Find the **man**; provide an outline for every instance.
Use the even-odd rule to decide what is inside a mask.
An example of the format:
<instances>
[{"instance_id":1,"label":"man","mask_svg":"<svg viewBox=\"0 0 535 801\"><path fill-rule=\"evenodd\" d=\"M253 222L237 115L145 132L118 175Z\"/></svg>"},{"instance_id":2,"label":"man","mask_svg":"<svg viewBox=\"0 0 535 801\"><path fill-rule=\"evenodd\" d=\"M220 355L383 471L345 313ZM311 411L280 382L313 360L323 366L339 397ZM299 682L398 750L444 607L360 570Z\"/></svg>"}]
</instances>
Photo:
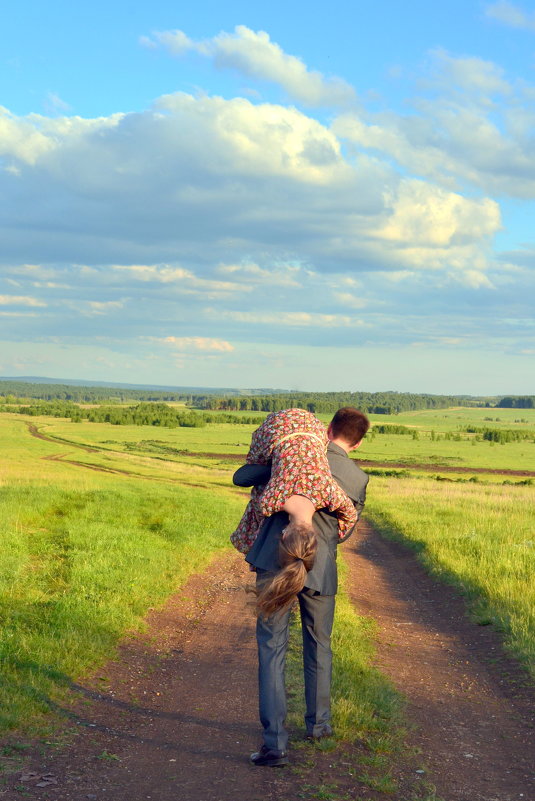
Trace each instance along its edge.
<instances>
[{"instance_id":1,"label":"man","mask_svg":"<svg viewBox=\"0 0 535 801\"><path fill-rule=\"evenodd\" d=\"M307 737L313 740L332 735L330 703L332 656L330 644L337 587L336 549L339 542L337 517L325 509L315 513L313 521L317 533L318 545L314 565L307 575L305 586L298 596L302 625L306 712L305 719ZM260 751L250 755L254 765L279 766L288 763L287 749L288 735L284 725L286 716L286 696L284 682L284 671L289 632L289 611L266 619L258 618L256 631L259 663L259 709L264 741ZM364 505L368 477L347 455L359 446L370 425L366 415L351 407L345 407L336 413L328 428L329 442L327 456L333 477L354 503L359 517ZM288 523L288 514L279 511L265 521L246 558L257 573L257 587L261 587L279 568L279 544L282 532ZM270 466L244 465L235 474L233 480L237 486L265 485L270 478Z\"/></svg>"}]
</instances>

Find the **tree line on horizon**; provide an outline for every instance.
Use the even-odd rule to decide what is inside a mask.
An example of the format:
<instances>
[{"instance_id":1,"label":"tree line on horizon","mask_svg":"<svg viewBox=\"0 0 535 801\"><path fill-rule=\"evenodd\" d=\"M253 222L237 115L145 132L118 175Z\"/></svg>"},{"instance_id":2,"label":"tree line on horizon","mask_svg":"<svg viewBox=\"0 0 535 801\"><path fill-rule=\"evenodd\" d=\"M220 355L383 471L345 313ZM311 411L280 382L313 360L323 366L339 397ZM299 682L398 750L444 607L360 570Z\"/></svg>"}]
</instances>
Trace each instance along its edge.
<instances>
[{"instance_id":1,"label":"tree line on horizon","mask_svg":"<svg viewBox=\"0 0 535 801\"><path fill-rule=\"evenodd\" d=\"M198 400L207 397L208 392L199 393L183 390L134 389L130 388L37 383L22 381L0 380L0 398L8 398L7 402L13 403L18 400L29 400L33 399L47 401L60 400L78 403L98 404L103 402L114 403L121 403L133 400L141 402L181 402L194 405ZM216 394L221 394L221 390L214 390ZM261 392L267 394L267 389Z\"/></svg>"},{"instance_id":2,"label":"tree line on horizon","mask_svg":"<svg viewBox=\"0 0 535 801\"><path fill-rule=\"evenodd\" d=\"M373 393L367 392L326 392L244 397L228 397L208 396L197 403L199 408L209 410L274 412L293 407L302 408L314 413L334 414L338 409L347 406L355 407L368 414L381 414L390 415L408 411L447 408L454 406L490 406L488 399L478 399L460 396L449 396L413 393L401 393L390 391Z\"/></svg>"},{"instance_id":3,"label":"tree line on horizon","mask_svg":"<svg viewBox=\"0 0 535 801\"><path fill-rule=\"evenodd\" d=\"M496 408L504 408L527 409L535 408L535 396L508 396L503 398L496 404Z\"/></svg>"},{"instance_id":4,"label":"tree line on horizon","mask_svg":"<svg viewBox=\"0 0 535 801\"><path fill-rule=\"evenodd\" d=\"M203 428L209 423L228 423L248 425L260 425L264 418L260 416L238 416L222 413L212 414L187 408L175 408L162 403L144 402L134 406L108 406L104 405L85 408L68 401L54 400L40 402L26 406L4 406L6 412L31 416L46 416L68 418L76 424L84 421L109 423L113 425L150 425L170 428L183 427Z\"/></svg>"},{"instance_id":5,"label":"tree line on horizon","mask_svg":"<svg viewBox=\"0 0 535 801\"><path fill-rule=\"evenodd\" d=\"M187 406L205 411L238 411L271 412L293 407L303 408L315 413L334 413L343 406L354 406L366 413L377 414L396 414L401 412L445 408L453 406L475 406L491 408L535 408L535 396L475 397L463 395L435 395L427 393L405 393L392 391L376 392L288 392L261 390L256 395L254 390L236 390L232 393L219 391L198 393L183 390L132 389L120 387L80 386L26 382L0 379L0 403L17 403L34 400L95 404L104 402L110 405L134 401L149 403L182 402Z\"/></svg>"}]
</instances>

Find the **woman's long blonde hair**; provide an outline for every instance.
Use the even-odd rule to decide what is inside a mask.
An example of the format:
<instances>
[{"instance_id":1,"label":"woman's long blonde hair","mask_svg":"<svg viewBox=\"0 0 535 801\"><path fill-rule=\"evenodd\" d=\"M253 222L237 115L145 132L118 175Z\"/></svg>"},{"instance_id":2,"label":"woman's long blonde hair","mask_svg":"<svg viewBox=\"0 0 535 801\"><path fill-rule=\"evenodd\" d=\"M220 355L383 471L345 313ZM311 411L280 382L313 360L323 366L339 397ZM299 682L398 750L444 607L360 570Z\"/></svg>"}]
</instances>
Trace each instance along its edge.
<instances>
[{"instance_id":1,"label":"woman's long blonde hair","mask_svg":"<svg viewBox=\"0 0 535 801\"><path fill-rule=\"evenodd\" d=\"M313 568L317 547L317 538L313 526L300 523L290 523L285 529L281 538L279 548L279 560L281 567L270 582L260 589L257 598L256 609L259 616L266 618L277 612L287 610L295 601L298 593L303 589L307 573Z\"/></svg>"}]
</instances>

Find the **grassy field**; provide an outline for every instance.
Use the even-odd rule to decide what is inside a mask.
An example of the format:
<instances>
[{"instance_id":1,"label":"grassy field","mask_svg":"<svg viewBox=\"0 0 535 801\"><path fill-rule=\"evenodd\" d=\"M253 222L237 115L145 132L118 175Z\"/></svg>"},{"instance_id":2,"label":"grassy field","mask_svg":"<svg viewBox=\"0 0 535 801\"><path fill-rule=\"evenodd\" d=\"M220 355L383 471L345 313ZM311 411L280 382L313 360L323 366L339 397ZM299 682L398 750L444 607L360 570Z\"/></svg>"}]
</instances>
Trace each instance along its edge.
<instances>
[{"instance_id":1,"label":"grassy field","mask_svg":"<svg viewBox=\"0 0 535 801\"><path fill-rule=\"evenodd\" d=\"M448 409L434 410L423 410L401 413L397 415L370 415L371 422L397 424L417 427L423 430L450 431L456 431L460 426L471 425L526 429L535 429L535 409L510 409L463 407L457 407Z\"/></svg>"},{"instance_id":2,"label":"grassy field","mask_svg":"<svg viewBox=\"0 0 535 801\"><path fill-rule=\"evenodd\" d=\"M459 587L467 597L475 619L482 624L493 623L503 632L506 645L535 677L535 519L534 489L530 487L443 485L438 489L435 482L404 479L389 480L375 478L370 489L367 515L386 535L409 543L416 548L423 562L434 575Z\"/></svg>"},{"instance_id":3,"label":"grassy field","mask_svg":"<svg viewBox=\"0 0 535 801\"><path fill-rule=\"evenodd\" d=\"M46 710L72 677L78 677L106 658L123 631L140 625L147 608L161 602L192 572L202 569L212 555L224 548L245 503L245 494L231 487L231 474L246 451L253 426L212 424L204 428L174 428L119 426L0 414L0 436L5 456L0 467L0 496L3 557L0 566L1 619L0 650L4 668L0 686L1 725L8 729L38 710ZM389 535L414 543L430 570L465 589L481 622L493 621L503 630L508 646L528 665L533 664L535 634L533 577L533 487L446 483L422 479L383 479L373 476L368 497L369 516ZM419 440L405 435L379 435L366 439L358 453L361 459L389 462L456 464L489 469L534 469L534 442L498 444L443 439L443 435L468 424L535 429L535 412L528 410L458 409L375 417L373 422L408 425L418 432ZM339 665L352 640L366 635L340 601ZM338 724L343 730L344 704L349 691L342 676L336 692ZM53 443L30 436L27 423L58 439ZM375 678L364 681L372 695L378 686ZM369 691L358 689L358 699Z\"/></svg>"},{"instance_id":4,"label":"grassy field","mask_svg":"<svg viewBox=\"0 0 535 801\"><path fill-rule=\"evenodd\" d=\"M159 462L152 465L153 480L98 472L60 461L50 461L49 456L62 452L59 446L31 437L22 422L5 417L0 420L0 435L5 455L0 472L0 533L3 554L0 563L0 657L3 663L0 684L0 729L10 729L53 707L67 684L110 656L122 632L139 627L148 608L164 601L191 573L202 570L216 553L229 547L228 537L241 513L245 500L236 490L217 488L217 471L212 484L206 488L186 485ZM72 450L70 454L83 461L92 455Z\"/></svg>"},{"instance_id":5,"label":"grassy field","mask_svg":"<svg viewBox=\"0 0 535 801\"><path fill-rule=\"evenodd\" d=\"M477 441L476 435L459 431L460 427L471 425L535 432L535 410L503 410L463 408L459 409L427 412L416 412L393 416L371 415L372 423L376 425L403 425L411 428L415 436L396 434L368 434L357 453L358 458L384 465L398 465L409 468L419 465L431 467L438 473L457 468L484 470L502 470L535 471L535 438L517 442L497 443L490 441ZM73 423L52 418L35 418L44 432L65 441L91 445L103 451L127 453L131 456L147 456L199 467L216 467L213 459L198 454L221 454L221 465L226 465L224 456L229 455L236 457L246 454L254 425L211 424L204 428L179 428L171 429L155 426L115 426L105 423ZM459 440L443 439L450 435L459 435Z\"/></svg>"},{"instance_id":6,"label":"grassy field","mask_svg":"<svg viewBox=\"0 0 535 801\"><path fill-rule=\"evenodd\" d=\"M535 410L461 408L456 409L411 412L394 416L371 415L372 424L404 425L412 430L414 438L409 435L380 435L368 437L359 453L360 458L380 462L397 462L407 465L418 464L516 470L535 470ZM530 439L517 442L497 443L490 441L478 441L477 435L461 430L469 426L475 426L479 428L500 429L533 433ZM460 439L444 439L449 435Z\"/></svg>"}]
</instances>

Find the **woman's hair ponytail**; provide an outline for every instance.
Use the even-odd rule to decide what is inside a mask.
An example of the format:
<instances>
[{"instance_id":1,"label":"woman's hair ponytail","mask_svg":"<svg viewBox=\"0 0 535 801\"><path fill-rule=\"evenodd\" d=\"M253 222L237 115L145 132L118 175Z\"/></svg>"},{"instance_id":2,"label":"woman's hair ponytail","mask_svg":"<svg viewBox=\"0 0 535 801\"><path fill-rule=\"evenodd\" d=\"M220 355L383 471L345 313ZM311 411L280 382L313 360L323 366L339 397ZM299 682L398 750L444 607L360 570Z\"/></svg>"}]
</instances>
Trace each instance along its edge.
<instances>
[{"instance_id":1,"label":"woman's hair ponytail","mask_svg":"<svg viewBox=\"0 0 535 801\"><path fill-rule=\"evenodd\" d=\"M280 541L279 550L279 560L281 567L270 582L260 589L257 599L256 608L259 615L266 618L278 612L287 610L294 602L298 594L304 587L307 573L311 570L314 563L317 547L317 538L312 525L290 523L284 531Z\"/></svg>"}]
</instances>

